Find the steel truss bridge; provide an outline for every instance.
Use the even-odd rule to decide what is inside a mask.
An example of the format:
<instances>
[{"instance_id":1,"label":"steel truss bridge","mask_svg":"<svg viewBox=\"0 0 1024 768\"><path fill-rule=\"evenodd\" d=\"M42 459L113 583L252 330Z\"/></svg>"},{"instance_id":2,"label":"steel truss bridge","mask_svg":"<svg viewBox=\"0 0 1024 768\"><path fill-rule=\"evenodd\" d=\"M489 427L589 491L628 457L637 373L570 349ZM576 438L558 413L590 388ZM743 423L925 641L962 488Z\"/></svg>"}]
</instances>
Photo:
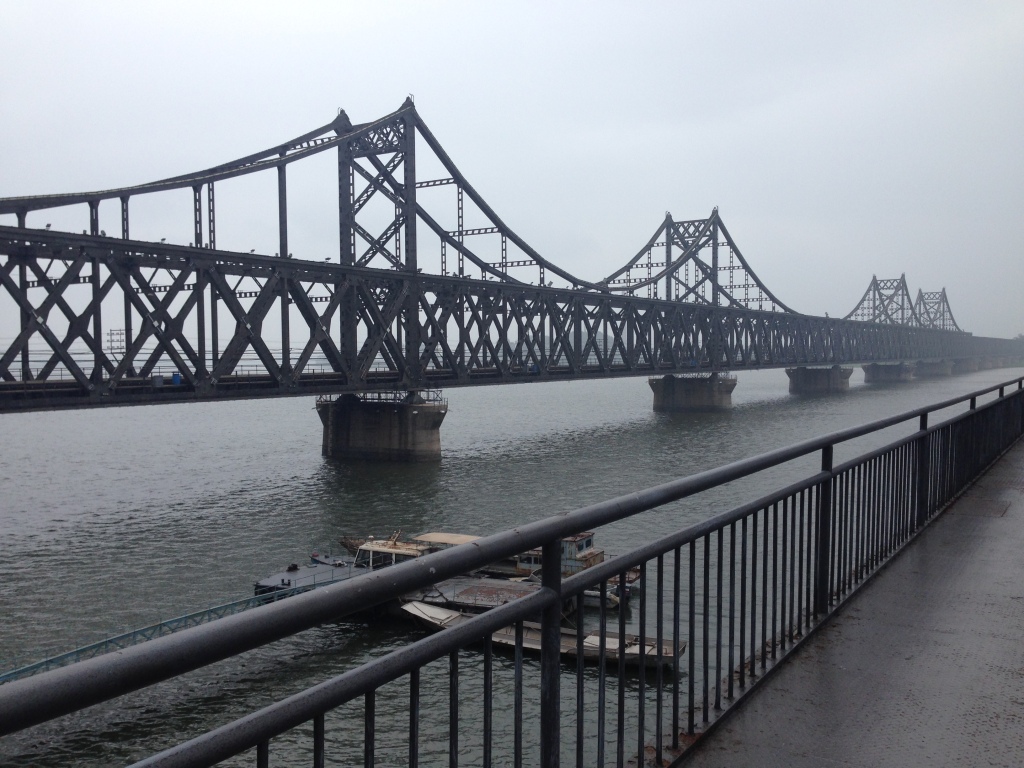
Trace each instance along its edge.
<instances>
[{"instance_id":1,"label":"steel truss bridge","mask_svg":"<svg viewBox=\"0 0 1024 768\"><path fill-rule=\"evenodd\" d=\"M14 224L0 227L0 411L121 405L173 401L400 390L564 379L1020 355L1019 343L960 333L942 293L901 312L902 294L874 280L860 306L844 320L798 314L777 298L753 272L716 209L705 219L677 221L668 214L643 247L618 270L601 281L585 281L544 258L503 221L464 177L407 99L399 110L373 122L353 125L342 110L333 122L287 143L196 173L109 191L0 199L0 211ZM331 150L337 156L339 260L291 258L288 234L287 171L290 165ZM264 172L277 175L279 250L274 256L218 250L215 187L237 176ZM190 188L193 200L192 238L187 245L131 239L130 203L139 196ZM88 206L89 228L79 235L39 227L40 213L65 206ZM120 237L100 228L100 207L116 210ZM436 178L420 179L416 169L425 162L444 171Z\"/></svg>"}]
</instances>

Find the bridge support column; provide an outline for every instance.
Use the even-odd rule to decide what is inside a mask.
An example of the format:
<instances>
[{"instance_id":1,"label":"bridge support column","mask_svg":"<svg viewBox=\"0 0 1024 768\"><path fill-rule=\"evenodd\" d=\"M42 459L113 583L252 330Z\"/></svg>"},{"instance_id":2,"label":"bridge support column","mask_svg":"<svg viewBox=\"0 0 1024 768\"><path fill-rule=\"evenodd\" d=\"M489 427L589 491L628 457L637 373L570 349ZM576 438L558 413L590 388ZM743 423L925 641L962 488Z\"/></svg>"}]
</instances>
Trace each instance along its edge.
<instances>
[{"instance_id":1,"label":"bridge support column","mask_svg":"<svg viewBox=\"0 0 1024 768\"><path fill-rule=\"evenodd\" d=\"M440 427L447 412L447 403L439 398L427 403L419 393L410 392L401 399L363 399L353 394L347 394L333 400L324 400L317 403L317 411L323 425L322 455L338 458L380 461L426 461L439 460L441 456Z\"/></svg>"},{"instance_id":2,"label":"bridge support column","mask_svg":"<svg viewBox=\"0 0 1024 768\"><path fill-rule=\"evenodd\" d=\"M686 374L679 376L667 375L660 378L649 378L649 384L654 393L653 411L658 412L677 412L714 410L732 407L731 394L738 382L735 377L717 373L709 374Z\"/></svg>"},{"instance_id":3,"label":"bridge support column","mask_svg":"<svg viewBox=\"0 0 1024 768\"><path fill-rule=\"evenodd\" d=\"M957 374L961 374L979 371L979 362L978 358L961 358L952 361L952 373Z\"/></svg>"},{"instance_id":4,"label":"bridge support column","mask_svg":"<svg viewBox=\"0 0 1024 768\"><path fill-rule=\"evenodd\" d=\"M833 392L847 390L849 386L849 380L853 372L852 368L844 368L838 365L825 368L803 367L793 368L787 368L786 372L789 379L789 392L793 394L813 394Z\"/></svg>"},{"instance_id":5,"label":"bridge support column","mask_svg":"<svg viewBox=\"0 0 1024 768\"><path fill-rule=\"evenodd\" d=\"M876 383L899 382L911 381L913 377L914 365L905 363L885 364L873 363L862 367L865 375L865 383Z\"/></svg>"},{"instance_id":6,"label":"bridge support column","mask_svg":"<svg viewBox=\"0 0 1024 768\"><path fill-rule=\"evenodd\" d=\"M953 360L938 360L936 361L918 361L915 367L914 376L917 378L930 378L943 377L952 375L953 369Z\"/></svg>"}]
</instances>

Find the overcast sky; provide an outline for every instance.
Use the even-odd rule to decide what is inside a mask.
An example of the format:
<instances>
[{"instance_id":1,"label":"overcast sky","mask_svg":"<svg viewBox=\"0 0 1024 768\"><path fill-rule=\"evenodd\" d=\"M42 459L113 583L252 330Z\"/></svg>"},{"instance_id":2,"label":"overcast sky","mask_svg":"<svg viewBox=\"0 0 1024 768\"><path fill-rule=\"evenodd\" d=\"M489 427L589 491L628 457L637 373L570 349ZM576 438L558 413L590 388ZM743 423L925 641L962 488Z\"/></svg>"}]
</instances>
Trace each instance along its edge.
<instances>
[{"instance_id":1,"label":"overcast sky","mask_svg":"<svg viewBox=\"0 0 1024 768\"><path fill-rule=\"evenodd\" d=\"M0 59L0 196L91 190L140 183L207 167L265 148L327 123L341 107L357 123L391 112L413 93L418 111L464 173L509 225L549 259L586 279L600 280L636 252L670 210L677 219L705 217L716 205L751 266L780 299L801 312L842 316L853 308L872 277L906 276L912 292L945 288L960 326L979 335L1010 336L1024 331L1024 2L658 3L440 2L208 3L0 2L5 32ZM303 256L337 255L336 196L322 183L333 160L325 155L324 170L289 175L290 223ZM218 220L218 246L273 251L274 179L226 190L226 220ZM191 220L189 195L139 211L143 235L158 236L171 209L187 238ZM87 227L85 208L56 222L69 230ZM117 230L115 205L101 211L106 229Z\"/></svg>"}]
</instances>

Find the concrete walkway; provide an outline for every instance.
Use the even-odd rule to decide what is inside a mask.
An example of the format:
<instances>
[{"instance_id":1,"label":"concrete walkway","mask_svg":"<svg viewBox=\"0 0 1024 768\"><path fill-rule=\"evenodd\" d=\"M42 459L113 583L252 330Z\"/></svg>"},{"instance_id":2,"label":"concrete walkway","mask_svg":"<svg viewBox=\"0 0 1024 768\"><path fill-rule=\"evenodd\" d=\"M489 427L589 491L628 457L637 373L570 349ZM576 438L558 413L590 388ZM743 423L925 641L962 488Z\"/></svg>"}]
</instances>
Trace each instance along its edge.
<instances>
[{"instance_id":1,"label":"concrete walkway","mask_svg":"<svg viewBox=\"0 0 1024 768\"><path fill-rule=\"evenodd\" d=\"M694 750L687 766L871 767L888 766L1024 766L1024 445L1022 441L885 569L716 732Z\"/></svg>"}]
</instances>

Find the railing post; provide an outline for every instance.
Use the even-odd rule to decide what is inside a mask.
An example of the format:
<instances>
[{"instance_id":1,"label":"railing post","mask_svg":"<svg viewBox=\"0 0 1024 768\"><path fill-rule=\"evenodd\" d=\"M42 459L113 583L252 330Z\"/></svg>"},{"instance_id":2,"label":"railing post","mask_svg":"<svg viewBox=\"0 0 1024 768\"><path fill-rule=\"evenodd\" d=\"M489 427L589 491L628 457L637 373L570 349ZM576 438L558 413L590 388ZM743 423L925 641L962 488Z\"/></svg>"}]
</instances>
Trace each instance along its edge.
<instances>
[{"instance_id":1,"label":"railing post","mask_svg":"<svg viewBox=\"0 0 1024 768\"><path fill-rule=\"evenodd\" d=\"M1018 432L1018 436L1024 435L1024 395L1021 394L1024 392L1024 379L1020 379L1017 383L1020 421Z\"/></svg>"},{"instance_id":2,"label":"railing post","mask_svg":"<svg viewBox=\"0 0 1024 768\"><path fill-rule=\"evenodd\" d=\"M930 468L928 438L928 413L920 415L920 437L916 440L917 460L917 471L916 506L915 531L919 529L926 523L929 512L929 496Z\"/></svg>"},{"instance_id":3,"label":"railing post","mask_svg":"<svg viewBox=\"0 0 1024 768\"><path fill-rule=\"evenodd\" d=\"M816 515L815 600L814 611L819 617L827 612L830 601L830 585L829 580L832 544L832 510L833 504L832 493L833 445L822 448L821 471L830 473L820 484Z\"/></svg>"},{"instance_id":4,"label":"railing post","mask_svg":"<svg viewBox=\"0 0 1024 768\"><path fill-rule=\"evenodd\" d=\"M313 722L314 728L313 768L325 768L325 718L324 714L320 714L315 717Z\"/></svg>"},{"instance_id":5,"label":"railing post","mask_svg":"<svg viewBox=\"0 0 1024 768\"><path fill-rule=\"evenodd\" d=\"M541 702L540 765L544 768L558 768L560 757L560 702L561 580L561 541L557 539L545 544L542 549L542 586L555 591L560 597L544 610L542 616L541 664Z\"/></svg>"}]
</instances>

